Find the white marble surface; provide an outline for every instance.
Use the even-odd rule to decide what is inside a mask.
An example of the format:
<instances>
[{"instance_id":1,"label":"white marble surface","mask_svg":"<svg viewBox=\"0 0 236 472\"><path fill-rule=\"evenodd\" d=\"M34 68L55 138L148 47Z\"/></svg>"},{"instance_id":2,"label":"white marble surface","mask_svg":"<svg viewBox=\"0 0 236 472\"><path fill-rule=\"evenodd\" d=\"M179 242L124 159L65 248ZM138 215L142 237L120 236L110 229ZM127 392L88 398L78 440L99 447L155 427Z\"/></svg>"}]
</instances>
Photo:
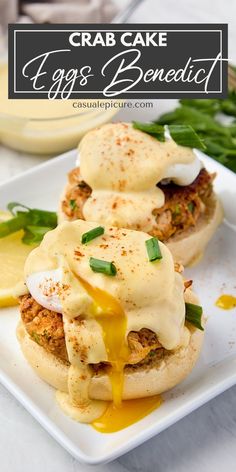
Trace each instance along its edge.
<instances>
[{"instance_id":1,"label":"white marble surface","mask_svg":"<svg viewBox=\"0 0 236 472\"><path fill-rule=\"evenodd\" d=\"M209 403L143 445L114 462L105 466L92 468L97 472L123 472L127 471L150 472L217 472L222 469L228 472L236 471L236 386ZM4 388L0 386L0 472L7 472L55 472L89 472L91 468L78 463L54 441L24 409ZM229 57L236 62L236 0L230 0L164 0L146 0L141 8L132 17L133 22L221 22L229 23ZM15 153L0 146L0 182L43 161L44 158ZM143 120L154 117L166 106L170 107L170 102L156 102L151 112L147 110L138 113L134 110L120 113L116 118L130 120L135 117Z\"/></svg>"}]
</instances>

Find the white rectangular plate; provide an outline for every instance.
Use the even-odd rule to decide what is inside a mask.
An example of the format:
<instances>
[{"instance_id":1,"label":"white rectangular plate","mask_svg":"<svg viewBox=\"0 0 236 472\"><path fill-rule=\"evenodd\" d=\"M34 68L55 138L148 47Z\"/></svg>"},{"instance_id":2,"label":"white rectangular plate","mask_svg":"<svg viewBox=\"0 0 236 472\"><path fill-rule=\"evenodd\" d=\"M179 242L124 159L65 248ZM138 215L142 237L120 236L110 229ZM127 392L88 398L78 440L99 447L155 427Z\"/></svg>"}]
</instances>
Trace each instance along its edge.
<instances>
[{"instance_id":1,"label":"white rectangular plate","mask_svg":"<svg viewBox=\"0 0 236 472\"><path fill-rule=\"evenodd\" d=\"M0 310L0 379L2 383L58 442L79 461L90 464L97 464L107 462L125 453L158 433L223 391L236 383L236 346L235 342L236 324L236 310L222 311L215 306L216 299L222 293L236 294L236 246L235 242L236 220L236 175L209 158L202 156L209 171L218 173L216 180L216 190L220 194L225 210L226 220L210 243L204 258L197 267L186 269L187 275L194 279L194 287L200 298L206 315L208 319L204 345L201 356L194 370L187 380L164 396L164 402L161 407L142 420L120 432L109 434L99 434L89 426L73 422L60 411L54 399L54 390L39 379L27 364L22 355L15 337L15 329L19 315L17 308ZM62 156L51 160L5 183L0 186L0 208L4 208L9 201L19 201L29 206L47 209L56 209L59 196L66 180L66 174L75 164L76 152L72 151Z\"/></svg>"}]
</instances>

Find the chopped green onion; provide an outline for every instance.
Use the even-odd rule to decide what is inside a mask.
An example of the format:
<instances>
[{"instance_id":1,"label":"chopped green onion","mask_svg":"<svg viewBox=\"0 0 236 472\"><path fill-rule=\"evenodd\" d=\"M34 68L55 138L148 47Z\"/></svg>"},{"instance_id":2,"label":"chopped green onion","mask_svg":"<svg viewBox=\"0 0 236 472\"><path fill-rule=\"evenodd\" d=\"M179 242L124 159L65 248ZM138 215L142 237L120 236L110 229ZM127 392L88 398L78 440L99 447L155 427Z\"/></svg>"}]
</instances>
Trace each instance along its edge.
<instances>
[{"instance_id":1,"label":"chopped green onion","mask_svg":"<svg viewBox=\"0 0 236 472\"><path fill-rule=\"evenodd\" d=\"M2 238L9 235L22 229L29 223L28 215L26 212L25 214L21 214L10 219L0 223L0 238Z\"/></svg>"},{"instance_id":2,"label":"chopped green onion","mask_svg":"<svg viewBox=\"0 0 236 472\"><path fill-rule=\"evenodd\" d=\"M41 210L39 209L33 209L29 210L29 217L31 221L31 224L35 225L44 226L49 226L53 228L57 226L57 214L54 212Z\"/></svg>"},{"instance_id":3,"label":"chopped green onion","mask_svg":"<svg viewBox=\"0 0 236 472\"><path fill-rule=\"evenodd\" d=\"M37 209L31 209L26 206L21 204L17 202L12 202L8 204L8 210L12 213L13 217L1 223L0 224L0 239L20 230L24 230L24 235L22 239L23 243L29 244L41 241L45 233L50 230L54 229L57 225L57 214L54 212Z\"/></svg>"},{"instance_id":4,"label":"chopped green onion","mask_svg":"<svg viewBox=\"0 0 236 472\"><path fill-rule=\"evenodd\" d=\"M167 125L173 124L180 125L191 125L196 132L201 133L205 133L205 131L209 131L214 133L218 133L221 135L229 135L229 130L225 129L218 123L209 115L201 112L198 110L188 106L181 106L172 112L166 113L161 116L157 121L158 124Z\"/></svg>"},{"instance_id":5,"label":"chopped green onion","mask_svg":"<svg viewBox=\"0 0 236 472\"><path fill-rule=\"evenodd\" d=\"M144 132L151 135L153 137L162 142L166 141L165 140L164 131L165 133L164 126L154 123L143 123L135 121L134 120L133 125L134 128Z\"/></svg>"},{"instance_id":6,"label":"chopped green onion","mask_svg":"<svg viewBox=\"0 0 236 472\"><path fill-rule=\"evenodd\" d=\"M201 150L205 150L206 148L205 144L203 142L199 137L192 127L193 126L182 124L184 125L169 125L168 128L171 136L174 141L179 145L188 147L192 148L196 148Z\"/></svg>"},{"instance_id":7,"label":"chopped green onion","mask_svg":"<svg viewBox=\"0 0 236 472\"><path fill-rule=\"evenodd\" d=\"M155 122L162 125L181 124L191 125L193 128L204 141L206 148L205 152L210 156L236 173L236 121L232 121L236 116L236 90L229 88L227 99L181 99L178 107L171 112L166 113L159 117ZM224 119L227 114L231 117L230 121ZM217 113L221 112L221 116Z\"/></svg>"},{"instance_id":8,"label":"chopped green onion","mask_svg":"<svg viewBox=\"0 0 236 472\"><path fill-rule=\"evenodd\" d=\"M103 274L111 276L115 276L117 272L117 270L114 264L111 262L106 261L93 258L94 257L90 257L89 262L89 264L92 270L95 272L103 273Z\"/></svg>"},{"instance_id":9,"label":"chopped green onion","mask_svg":"<svg viewBox=\"0 0 236 472\"><path fill-rule=\"evenodd\" d=\"M157 238L153 238L146 240L145 243L149 259L149 261L153 262L153 261L162 259L162 255L160 250L159 243Z\"/></svg>"},{"instance_id":10,"label":"chopped green onion","mask_svg":"<svg viewBox=\"0 0 236 472\"><path fill-rule=\"evenodd\" d=\"M73 212L75 210L77 206L76 201L75 199L71 199L69 202L69 205Z\"/></svg>"},{"instance_id":11,"label":"chopped green onion","mask_svg":"<svg viewBox=\"0 0 236 472\"><path fill-rule=\"evenodd\" d=\"M197 328L203 331L204 331L204 329L201 324L201 320L203 311L201 306L194 304L189 303L185 303L186 311L185 315L185 319L192 324Z\"/></svg>"},{"instance_id":12,"label":"chopped green onion","mask_svg":"<svg viewBox=\"0 0 236 472\"><path fill-rule=\"evenodd\" d=\"M45 234L53 228L49 227L35 226L30 225L25 228L25 233L22 239L22 241L26 244L35 244L41 242Z\"/></svg>"},{"instance_id":13,"label":"chopped green onion","mask_svg":"<svg viewBox=\"0 0 236 472\"><path fill-rule=\"evenodd\" d=\"M156 353L154 350L151 350L149 353L150 358L151 357L154 357Z\"/></svg>"},{"instance_id":14,"label":"chopped green onion","mask_svg":"<svg viewBox=\"0 0 236 472\"><path fill-rule=\"evenodd\" d=\"M180 212L180 205L178 204L176 204L175 209L175 213L179 214Z\"/></svg>"},{"instance_id":15,"label":"chopped green onion","mask_svg":"<svg viewBox=\"0 0 236 472\"><path fill-rule=\"evenodd\" d=\"M171 137L176 143L183 146L192 148L196 148L205 151L206 147L202 139L198 136L193 127L187 124L170 124L168 127ZM147 123L135 122L133 122L133 127L152 136L153 137L162 142L165 142L165 131L164 124L156 123L155 122Z\"/></svg>"},{"instance_id":16,"label":"chopped green onion","mask_svg":"<svg viewBox=\"0 0 236 472\"><path fill-rule=\"evenodd\" d=\"M99 226L83 234L81 240L82 244L85 244L96 238L101 235L104 234L104 228L101 226Z\"/></svg>"},{"instance_id":17,"label":"chopped green onion","mask_svg":"<svg viewBox=\"0 0 236 472\"><path fill-rule=\"evenodd\" d=\"M192 202L188 203L188 208L191 213L193 213L194 209L194 204L195 203Z\"/></svg>"},{"instance_id":18,"label":"chopped green onion","mask_svg":"<svg viewBox=\"0 0 236 472\"><path fill-rule=\"evenodd\" d=\"M175 218L179 215L181 214L180 206L181 205L177 204L176 203L175 208L173 212L173 217Z\"/></svg>"},{"instance_id":19,"label":"chopped green onion","mask_svg":"<svg viewBox=\"0 0 236 472\"><path fill-rule=\"evenodd\" d=\"M7 205L7 209L14 215L17 213L14 211L16 207L25 208L23 209L30 210L30 208L24 205L17 202L11 202Z\"/></svg>"},{"instance_id":20,"label":"chopped green onion","mask_svg":"<svg viewBox=\"0 0 236 472\"><path fill-rule=\"evenodd\" d=\"M221 111L220 101L221 102L227 101L226 100L206 99L180 99L179 101L182 105L196 108L196 109L213 116L217 113Z\"/></svg>"},{"instance_id":21,"label":"chopped green onion","mask_svg":"<svg viewBox=\"0 0 236 472\"><path fill-rule=\"evenodd\" d=\"M33 340L38 344L40 344L40 336L34 331L32 331L30 335Z\"/></svg>"}]
</instances>

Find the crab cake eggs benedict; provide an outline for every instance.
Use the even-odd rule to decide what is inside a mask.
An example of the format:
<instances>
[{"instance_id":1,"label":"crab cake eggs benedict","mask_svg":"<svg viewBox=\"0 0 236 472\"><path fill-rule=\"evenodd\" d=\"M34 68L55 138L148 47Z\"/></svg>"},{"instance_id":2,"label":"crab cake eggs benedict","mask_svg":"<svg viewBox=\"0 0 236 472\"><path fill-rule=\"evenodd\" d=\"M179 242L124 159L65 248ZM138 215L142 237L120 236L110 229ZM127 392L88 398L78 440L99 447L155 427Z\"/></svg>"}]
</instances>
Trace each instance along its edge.
<instances>
[{"instance_id":1,"label":"crab cake eggs benedict","mask_svg":"<svg viewBox=\"0 0 236 472\"><path fill-rule=\"evenodd\" d=\"M139 419L160 404L159 394L171 388L185 378L194 366L200 351L203 335L201 323L201 306L190 288L191 282L185 282L167 247L156 239L145 233L108 226L104 227L84 220L78 220L71 223L65 222L46 234L40 246L30 253L25 266L25 277L28 293L20 297L21 320L17 332L18 338L25 357L40 377L57 389L57 401L65 413L79 422L91 423L99 430L105 432L117 430Z\"/></svg>"},{"instance_id":2,"label":"crab cake eggs benedict","mask_svg":"<svg viewBox=\"0 0 236 472\"><path fill-rule=\"evenodd\" d=\"M88 133L82 140L79 147L79 156L76 168L70 172L68 181L60 203L59 214L60 221L80 218L110 225L144 231L168 244L176 260L185 265L192 262L200 256L222 219L222 210L218 200L213 191L213 182L214 176L208 173L193 150L179 145L169 136L163 143L150 135L133 127L132 123L110 123Z\"/></svg>"}]
</instances>

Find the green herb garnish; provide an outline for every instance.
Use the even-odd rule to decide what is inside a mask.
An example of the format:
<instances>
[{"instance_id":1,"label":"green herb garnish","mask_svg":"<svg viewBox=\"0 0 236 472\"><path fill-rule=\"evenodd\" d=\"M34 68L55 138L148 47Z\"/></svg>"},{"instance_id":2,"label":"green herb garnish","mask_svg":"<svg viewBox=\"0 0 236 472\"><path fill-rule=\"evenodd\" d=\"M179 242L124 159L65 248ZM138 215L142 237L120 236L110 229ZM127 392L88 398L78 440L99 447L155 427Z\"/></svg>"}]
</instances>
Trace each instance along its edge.
<instances>
[{"instance_id":1,"label":"green herb garnish","mask_svg":"<svg viewBox=\"0 0 236 472\"><path fill-rule=\"evenodd\" d=\"M193 126L187 125L169 125L168 128L171 136L174 141L179 145L192 148L196 148L201 150L205 150L207 148L206 147L203 142L199 137L192 127Z\"/></svg>"},{"instance_id":2,"label":"green herb garnish","mask_svg":"<svg viewBox=\"0 0 236 472\"><path fill-rule=\"evenodd\" d=\"M42 240L45 233L53 229L57 226L57 214L54 212L46 211L38 209L32 209L16 202L12 202L7 205L8 210L12 213L13 217L10 219L0 223L0 238L7 236L20 230L24 230L24 234L21 240L26 244L31 244L38 243Z\"/></svg>"},{"instance_id":3,"label":"green herb garnish","mask_svg":"<svg viewBox=\"0 0 236 472\"><path fill-rule=\"evenodd\" d=\"M179 204L176 204L172 215L173 215L174 218L178 217L181 213L180 206Z\"/></svg>"},{"instance_id":4,"label":"green herb garnish","mask_svg":"<svg viewBox=\"0 0 236 472\"><path fill-rule=\"evenodd\" d=\"M96 238L101 235L104 234L104 228L101 226L99 226L83 234L81 240L82 244L85 244Z\"/></svg>"},{"instance_id":5,"label":"green herb garnish","mask_svg":"<svg viewBox=\"0 0 236 472\"><path fill-rule=\"evenodd\" d=\"M16 208L20 208L22 209L29 210L31 209L27 206L23 204L21 204L17 202L10 202L9 204L8 202L7 209L14 215L16 215Z\"/></svg>"},{"instance_id":6,"label":"green herb garnish","mask_svg":"<svg viewBox=\"0 0 236 472\"><path fill-rule=\"evenodd\" d=\"M176 214L180 214L180 205L178 204L176 204L175 208L175 212Z\"/></svg>"},{"instance_id":7,"label":"green herb garnish","mask_svg":"<svg viewBox=\"0 0 236 472\"><path fill-rule=\"evenodd\" d=\"M36 332L32 331L30 335L33 340L38 344L40 344L40 337Z\"/></svg>"},{"instance_id":8,"label":"green herb garnish","mask_svg":"<svg viewBox=\"0 0 236 472\"><path fill-rule=\"evenodd\" d=\"M186 311L185 315L185 319L190 323L194 325L197 328L203 331L204 331L204 329L201 324L201 320L203 311L201 306L194 304L189 303L185 303Z\"/></svg>"},{"instance_id":9,"label":"green herb garnish","mask_svg":"<svg viewBox=\"0 0 236 472\"><path fill-rule=\"evenodd\" d=\"M51 227L38 226L34 226L30 225L25 228L25 233L22 239L23 243L30 245L31 244L36 244L42 241L43 238L46 233L52 229Z\"/></svg>"},{"instance_id":10,"label":"green herb garnish","mask_svg":"<svg viewBox=\"0 0 236 472\"><path fill-rule=\"evenodd\" d=\"M159 245L158 239L156 238L153 238L146 240L145 243L148 255L149 261L151 262L162 259L162 256L161 251Z\"/></svg>"},{"instance_id":11,"label":"green herb garnish","mask_svg":"<svg viewBox=\"0 0 236 472\"><path fill-rule=\"evenodd\" d=\"M149 353L150 358L151 357L154 357L156 353L154 350L151 350Z\"/></svg>"},{"instance_id":12,"label":"green herb garnish","mask_svg":"<svg viewBox=\"0 0 236 472\"><path fill-rule=\"evenodd\" d=\"M189 202L187 206L188 206L188 209L192 214L194 210L194 206L195 207L193 202Z\"/></svg>"},{"instance_id":13,"label":"green herb garnish","mask_svg":"<svg viewBox=\"0 0 236 472\"><path fill-rule=\"evenodd\" d=\"M29 223L28 216L27 214L22 213L17 216L10 219L6 221L0 223L0 238L2 238L20 230L24 228Z\"/></svg>"},{"instance_id":14,"label":"green herb garnish","mask_svg":"<svg viewBox=\"0 0 236 472\"><path fill-rule=\"evenodd\" d=\"M134 120L133 125L134 128L149 134L153 137L157 139L159 141L164 142L165 140L164 131L165 133L164 126L156 124L157 123L143 123L135 121Z\"/></svg>"},{"instance_id":15,"label":"green herb garnish","mask_svg":"<svg viewBox=\"0 0 236 472\"><path fill-rule=\"evenodd\" d=\"M219 135L228 135L228 130L219 123L216 122L213 117L204 112L189 106L183 105L171 112L163 114L157 121L158 124L168 125L168 126L173 124L180 125L190 125L201 137L201 133L209 132L212 133L219 133Z\"/></svg>"},{"instance_id":16,"label":"green herb garnish","mask_svg":"<svg viewBox=\"0 0 236 472\"><path fill-rule=\"evenodd\" d=\"M203 142L199 137L192 127L184 124L185 125L169 125L168 128L171 136L174 141L178 144L186 147L197 148L201 150L205 150L206 148ZM165 140L165 131L164 124L158 124L154 122L150 123L133 122L133 128L137 129L150 135L163 143Z\"/></svg>"},{"instance_id":17,"label":"green herb garnish","mask_svg":"<svg viewBox=\"0 0 236 472\"><path fill-rule=\"evenodd\" d=\"M76 201L75 199L71 199L70 201L69 199L69 205L72 211L74 211L75 210L77 206Z\"/></svg>"},{"instance_id":18,"label":"green herb garnish","mask_svg":"<svg viewBox=\"0 0 236 472\"><path fill-rule=\"evenodd\" d=\"M102 273L106 275L113 276L115 276L117 272L117 270L113 262L109 262L107 261L101 260L91 257L90 256L89 263L89 264L91 268L94 272Z\"/></svg>"},{"instance_id":19,"label":"green herb garnish","mask_svg":"<svg viewBox=\"0 0 236 472\"><path fill-rule=\"evenodd\" d=\"M195 132L198 133L198 137L203 141L206 148L204 152L236 173L236 123L235 119L236 115L236 90L229 90L227 99L181 99L179 106L170 113L166 113L159 117L155 123L161 125L168 125L169 127L173 125L190 125ZM219 114L223 116L229 115L233 121L229 124L223 124Z\"/></svg>"}]
</instances>

